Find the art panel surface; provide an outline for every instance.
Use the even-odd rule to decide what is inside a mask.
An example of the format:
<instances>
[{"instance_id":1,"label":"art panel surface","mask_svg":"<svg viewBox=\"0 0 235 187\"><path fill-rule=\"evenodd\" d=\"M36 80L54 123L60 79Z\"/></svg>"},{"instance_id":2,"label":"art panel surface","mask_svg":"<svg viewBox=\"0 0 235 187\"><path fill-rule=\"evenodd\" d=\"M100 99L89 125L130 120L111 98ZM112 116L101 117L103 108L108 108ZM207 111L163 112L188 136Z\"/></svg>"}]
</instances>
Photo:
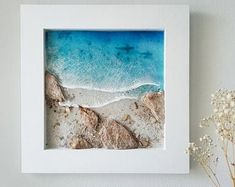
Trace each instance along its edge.
<instances>
[{"instance_id":1,"label":"art panel surface","mask_svg":"<svg viewBox=\"0 0 235 187\"><path fill-rule=\"evenodd\" d=\"M94 148L117 149L126 149L149 148L153 147L162 148L164 141L164 122L165 118L164 99L164 31L98 31L68 30L45 30L45 79L46 121L46 148L64 148L81 149Z\"/></svg>"}]
</instances>

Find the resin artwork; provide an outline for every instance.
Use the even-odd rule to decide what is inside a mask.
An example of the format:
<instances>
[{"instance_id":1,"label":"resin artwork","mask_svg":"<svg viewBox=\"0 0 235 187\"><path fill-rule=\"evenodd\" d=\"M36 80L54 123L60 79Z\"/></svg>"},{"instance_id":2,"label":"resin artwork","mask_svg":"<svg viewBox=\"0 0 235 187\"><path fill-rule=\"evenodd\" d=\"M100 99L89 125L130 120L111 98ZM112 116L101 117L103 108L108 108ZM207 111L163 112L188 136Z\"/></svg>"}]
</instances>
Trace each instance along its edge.
<instances>
[{"instance_id":1,"label":"resin artwork","mask_svg":"<svg viewBox=\"0 0 235 187\"><path fill-rule=\"evenodd\" d=\"M165 118L164 97L165 93L164 86L164 31L90 31L68 30L45 30L45 108L46 148L91 149L122 149L155 148L162 148L164 144L164 124Z\"/></svg>"}]
</instances>

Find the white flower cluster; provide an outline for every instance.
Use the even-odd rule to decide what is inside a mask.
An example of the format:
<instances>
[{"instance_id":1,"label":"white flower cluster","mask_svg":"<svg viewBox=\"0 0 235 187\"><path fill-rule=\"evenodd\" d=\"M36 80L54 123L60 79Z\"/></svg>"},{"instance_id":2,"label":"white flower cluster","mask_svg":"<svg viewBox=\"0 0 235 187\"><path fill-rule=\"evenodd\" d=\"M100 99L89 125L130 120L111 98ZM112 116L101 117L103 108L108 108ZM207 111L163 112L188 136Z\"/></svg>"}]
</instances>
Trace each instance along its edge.
<instances>
[{"instance_id":1,"label":"white flower cluster","mask_svg":"<svg viewBox=\"0 0 235 187\"><path fill-rule=\"evenodd\" d=\"M211 103L213 107L213 114L203 119L200 124L200 127L208 127L212 125L215 129L218 136L218 145L223 152L227 167L228 167L229 174L235 187L235 126L235 91L223 90L219 90L214 94L212 94ZM218 158L213 154L213 150L216 146L208 135L204 135L200 140L200 145L196 145L195 143L190 143L188 149L185 151L189 154L192 155L193 159L199 163L208 176L212 182L216 187L221 186L219 181L216 175L216 167L218 162Z\"/></svg>"},{"instance_id":2,"label":"white flower cluster","mask_svg":"<svg viewBox=\"0 0 235 187\"><path fill-rule=\"evenodd\" d=\"M186 153L190 154L193 158L196 161L203 165L207 165L211 163L213 156L214 158L214 154L212 153L212 149L216 147L217 146L213 144L213 141L209 135L205 135L199 139L201 143L201 146L199 146L194 143L190 143L188 148L186 149Z\"/></svg>"},{"instance_id":3,"label":"white flower cluster","mask_svg":"<svg viewBox=\"0 0 235 187\"><path fill-rule=\"evenodd\" d=\"M234 141L233 139L233 135L235 128L235 91L222 90L218 90L215 94L212 94L211 103L214 106L213 111L214 113L210 116L208 117L203 119L200 124L200 127L206 127L210 125L210 122L214 124L216 128L216 131L219 135L222 140L226 139L232 142Z\"/></svg>"}]
</instances>

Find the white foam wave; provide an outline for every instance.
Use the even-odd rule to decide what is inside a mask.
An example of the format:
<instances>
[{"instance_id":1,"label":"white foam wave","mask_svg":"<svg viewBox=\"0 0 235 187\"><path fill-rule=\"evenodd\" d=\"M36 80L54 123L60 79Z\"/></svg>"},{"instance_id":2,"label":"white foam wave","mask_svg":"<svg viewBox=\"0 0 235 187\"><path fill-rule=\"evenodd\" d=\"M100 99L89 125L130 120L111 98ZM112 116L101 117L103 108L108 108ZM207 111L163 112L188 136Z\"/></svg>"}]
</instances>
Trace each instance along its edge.
<instances>
[{"instance_id":1,"label":"white foam wave","mask_svg":"<svg viewBox=\"0 0 235 187\"><path fill-rule=\"evenodd\" d=\"M77 87L69 85L62 84L60 85L64 87L65 88L75 89L77 88L84 89L92 91L96 91L109 92L124 92L136 89L142 86L148 85L152 85L155 86L160 87L160 84L159 83L149 82L138 82L140 83L136 83L130 86L117 89L116 88L108 89L103 89L94 87L82 86Z\"/></svg>"},{"instance_id":2,"label":"white foam wave","mask_svg":"<svg viewBox=\"0 0 235 187\"><path fill-rule=\"evenodd\" d=\"M115 98L106 102L96 104L92 105L88 105L82 104L73 103L70 101L59 102L59 105L65 107L77 107L77 108L81 106L83 107L90 108L97 108L105 106L112 103L117 102L121 100L130 99L137 99L137 97L130 97L125 96L121 97Z\"/></svg>"}]
</instances>

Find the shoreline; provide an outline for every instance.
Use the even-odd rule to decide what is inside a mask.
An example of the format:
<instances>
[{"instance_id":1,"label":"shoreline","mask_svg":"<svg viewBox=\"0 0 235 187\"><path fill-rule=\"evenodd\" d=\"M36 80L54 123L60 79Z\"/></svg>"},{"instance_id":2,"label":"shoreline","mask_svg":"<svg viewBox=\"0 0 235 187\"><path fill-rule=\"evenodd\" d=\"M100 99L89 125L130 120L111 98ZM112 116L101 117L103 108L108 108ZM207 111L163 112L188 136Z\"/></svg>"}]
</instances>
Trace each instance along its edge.
<instances>
[{"instance_id":1,"label":"shoreline","mask_svg":"<svg viewBox=\"0 0 235 187\"><path fill-rule=\"evenodd\" d=\"M159 83L149 82L141 82L128 86L124 87L120 89L104 89L93 87L81 86L77 87L79 86L74 87L76 86L71 86L60 83L60 86L64 88L62 89L85 89L91 91L97 91L110 93L114 93L127 92L129 91L138 89L139 87L146 86L154 86L158 87L158 89L162 90L160 89L160 85Z\"/></svg>"},{"instance_id":2,"label":"shoreline","mask_svg":"<svg viewBox=\"0 0 235 187\"><path fill-rule=\"evenodd\" d=\"M133 99L127 98L124 95L124 98L98 107L86 107L80 106L81 102L86 103L93 103L97 101L104 102L113 98L113 94L99 91L93 91L82 89L70 89L61 87L55 77L47 73L46 96L46 148L70 148L74 149L97 148L125 149L138 148L159 148L163 147L164 141L164 92L147 92L141 97ZM65 102L64 106L60 105Z\"/></svg>"},{"instance_id":3,"label":"shoreline","mask_svg":"<svg viewBox=\"0 0 235 187\"><path fill-rule=\"evenodd\" d=\"M119 102L119 101L128 99L133 100L137 100L137 98L125 97L121 98L123 97L119 97L119 98L114 99L103 104L99 105L92 105L94 106L88 105L78 104L74 104L68 101L69 102L59 102L59 105L63 107L74 107L79 108L81 106L86 108L97 109L95 108L105 107L107 105L111 105L112 103Z\"/></svg>"},{"instance_id":4,"label":"shoreline","mask_svg":"<svg viewBox=\"0 0 235 187\"><path fill-rule=\"evenodd\" d=\"M81 106L89 108L95 108L102 107L108 104L119 101L125 99L131 99L136 100L140 99L140 97L148 93L152 93L157 88L148 88L149 85L141 85L135 89L131 89L125 92L106 92L98 90L93 90L81 88L66 88L61 86L62 91L66 99L65 101L61 102L60 103L61 106L71 106L76 107Z\"/></svg>"}]
</instances>

